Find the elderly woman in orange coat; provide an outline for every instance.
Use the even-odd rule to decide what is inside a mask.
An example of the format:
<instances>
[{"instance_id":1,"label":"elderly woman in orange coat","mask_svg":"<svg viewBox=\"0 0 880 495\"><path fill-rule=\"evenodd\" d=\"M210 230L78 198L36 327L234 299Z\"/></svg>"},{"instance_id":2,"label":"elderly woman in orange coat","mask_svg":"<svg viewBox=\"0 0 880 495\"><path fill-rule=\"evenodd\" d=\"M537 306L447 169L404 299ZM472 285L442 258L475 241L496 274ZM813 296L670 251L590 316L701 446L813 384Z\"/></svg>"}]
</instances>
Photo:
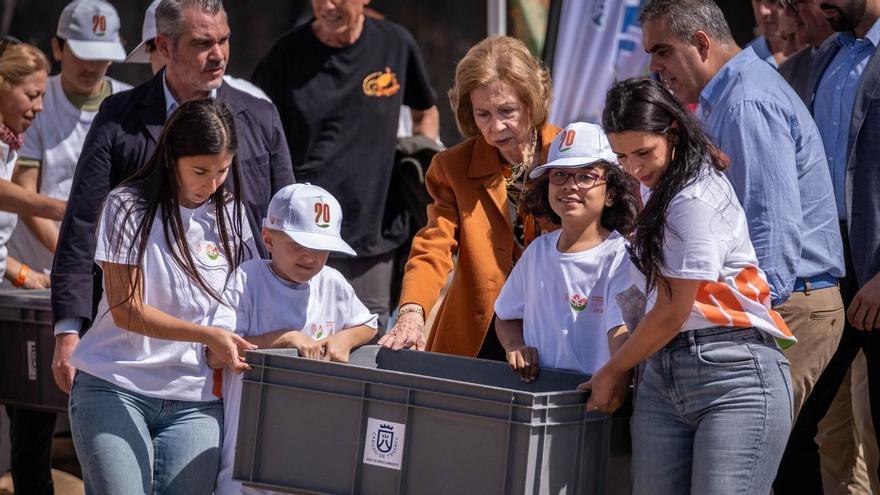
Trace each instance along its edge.
<instances>
[{"instance_id":1,"label":"elderly woman in orange coat","mask_svg":"<svg viewBox=\"0 0 880 495\"><path fill-rule=\"evenodd\" d=\"M535 218L522 213L520 197L532 167L545 161L548 147L559 129L547 123L551 91L549 72L531 54L521 41L508 37L490 37L471 48L456 68L454 87L450 91L449 96L459 129L467 140L435 156L426 176L427 188L434 201L428 208L428 223L415 237L405 271L397 323L379 342L394 349L414 348L459 355L504 360L506 356L494 332L493 305L514 264L526 245L550 225L541 225ZM424 338L425 316L434 306L455 263L455 272L446 296L437 314L427 342Z\"/></svg>"}]
</instances>

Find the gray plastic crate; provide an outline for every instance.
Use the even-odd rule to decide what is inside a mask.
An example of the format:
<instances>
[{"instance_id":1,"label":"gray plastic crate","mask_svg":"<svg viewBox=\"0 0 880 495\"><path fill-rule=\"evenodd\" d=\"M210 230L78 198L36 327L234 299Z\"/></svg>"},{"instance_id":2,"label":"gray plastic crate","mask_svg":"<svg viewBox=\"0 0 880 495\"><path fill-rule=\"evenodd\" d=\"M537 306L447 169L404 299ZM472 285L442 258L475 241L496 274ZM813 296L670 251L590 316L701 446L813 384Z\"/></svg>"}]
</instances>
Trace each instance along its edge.
<instances>
[{"instance_id":1,"label":"gray plastic crate","mask_svg":"<svg viewBox=\"0 0 880 495\"><path fill-rule=\"evenodd\" d=\"M9 288L0 290L0 378L0 404L14 405L35 409L66 412L68 396L56 387L51 371L51 365L55 343L52 322L49 289L27 290Z\"/></svg>"},{"instance_id":2,"label":"gray plastic crate","mask_svg":"<svg viewBox=\"0 0 880 495\"><path fill-rule=\"evenodd\" d=\"M574 388L586 378L579 374L543 369L539 380L526 385L503 363L413 351L391 351L368 345L352 354L350 365L297 358L295 350L261 350L246 354L253 369L245 373L234 475L246 485L300 493L363 494L599 494L604 493L611 427L610 416L583 410L587 394Z\"/></svg>"}]
</instances>

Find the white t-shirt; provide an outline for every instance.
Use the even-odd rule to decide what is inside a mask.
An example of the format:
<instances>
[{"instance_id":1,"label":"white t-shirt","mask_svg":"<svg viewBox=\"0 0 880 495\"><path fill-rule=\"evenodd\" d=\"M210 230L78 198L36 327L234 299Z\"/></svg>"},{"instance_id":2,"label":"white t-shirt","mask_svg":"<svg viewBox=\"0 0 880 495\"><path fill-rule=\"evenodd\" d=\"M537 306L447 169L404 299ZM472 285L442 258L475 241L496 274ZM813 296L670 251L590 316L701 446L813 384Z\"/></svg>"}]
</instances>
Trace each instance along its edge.
<instances>
[{"instance_id":1,"label":"white t-shirt","mask_svg":"<svg viewBox=\"0 0 880 495\"><path fill-rule=\"evenodd\" d=\"M25 135L25 141L20 153L21 158L40 161L40 194L66 201L69 195L74 173L86 135L98 111L84 111L74 105L64 93L59 74L49 78L43 101L44 109L35 119ZM28 264L31 269L48 274L52 266L53 254L35 238L25 224L20 224L15 230L9 242L9 254ZM126 84L106 77L112 94L132 88Z\"/></svg>"},{"instance_id":2,"label":"white t-shirt","mask_svg":"<svg viewBox=\"0 0 880 495\"><path fill-rule=\"evenodd\" d=\"M671 201L667 210L664 244L664 262L660 273L671 278L702 280L694 307L680 331L722 326L739 327L755 327L780 339L796 341L782 318L770 308L770 290L764 274L760 269L749 235L744 212L727 177L713 169L705 172L696 180L681 190ZM656 302L656 289L648 296L647 311L651 309ZM645 288L644 277L634 268L640 287ZM651 192L643 187L642 196L646 205Z\"/></svg>"},{"instance_id":3,"label":"white t-shirt","mask_svg":"<svg viewBox=\"0 0 880 495\"><path fill-rule=\"evenodd\" d=\"M170 400L197 401L215 400L212 390L212 372L205 360L203 344L173 341L149 337L117 327L110 312L106 292L102 296L95 321L75 350L71 361L76 368L128 390L148 396ZM173 258L169 242L165 237L161 212L157 212L153 220L141 271L143 279L142 290L144 303L177 318L205 325L219 304L185 273ZM134 189L122 187L112 190L105 201L97 226L96 262L129 265L136 263L137 245L129 253L137 225L143 215L142 210L135 210L131 216L126 216L129 206L137 202ZM223 250L212 203L207 202L195 209L180 208L186 239L200 274L208 285L221 294L227 282L227 254ZM255 252L251 233L242 208L241 221L245 255ZM233 207L231 202L226 209L231 219Z\"/></svg>"},{"instance_id":4,"label":"white t-shirt","mask_svg":"<svg viewBox=\"0 0 880 495\"><path fill-rule=\"evenodd\" d=\"M252 260L240 265L224 295L225 305L218 305L212 325L233 330L243 336L254 336L282 329L299 329L318 341L344 329L364 325L377 329L377 315L371 313L357 297L352 287L338 271L326 266L306 284L292 283L281 278L272 270L268 260ZM237 494L264 494L273 492L242 487L240 483L232 479L242 388L242 375L236 375L226 368L223 373L222 393L224 400L224 436L220 470L214 495Z\"/></svg>"},{"instance_id":5,"label":"white t-shirt","mask_svg":"<svg viewBox=\"0 0 880 495\"><path fill-rule=\"evenodd\" d=\"M614 231L600 244L590 249L574 253L563 253L556 249L561 230L538 237L530 244L514 267L495 303L495 311L498 318L508 320L523 319L523 336L525 343L538 349L541 367L563 369L589 374L593 373L610 358L606 332L625 323L614 296L631 287L629 264L624 237Z\"/></svg>"},{"instance_id":6,"label":"white t-shirt","mask_svg":"<svg viewBox=\"0 0 880 495\"><path fill-rule=\"evenodd\" d=\"M16 214L4 211L0 211L0 280L2 280L6 270L7 250L7 244L11 235L15 228L18 218ZM6 144L0 141L0 180L10 181L12 176L18 153L14 151Z\"/></svg>"}]
</instances>

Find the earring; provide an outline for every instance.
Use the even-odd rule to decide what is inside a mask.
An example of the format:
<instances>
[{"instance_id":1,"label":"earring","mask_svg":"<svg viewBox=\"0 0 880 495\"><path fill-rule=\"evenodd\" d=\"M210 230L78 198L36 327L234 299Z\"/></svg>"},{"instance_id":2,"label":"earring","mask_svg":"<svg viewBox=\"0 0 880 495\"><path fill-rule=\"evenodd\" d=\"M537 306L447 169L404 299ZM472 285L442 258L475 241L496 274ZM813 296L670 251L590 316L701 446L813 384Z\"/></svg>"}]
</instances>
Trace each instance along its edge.
<instances>
[{"instance_id":1,"label":"earring","mask_svg":"<svg viewBox=\"0 0 880 495\"><path fill-rule=\"evenodd\" d=\"M670 161L674 161L676 156L676 147L674 144L673 148Z\"/></svg>"}]
</instances>

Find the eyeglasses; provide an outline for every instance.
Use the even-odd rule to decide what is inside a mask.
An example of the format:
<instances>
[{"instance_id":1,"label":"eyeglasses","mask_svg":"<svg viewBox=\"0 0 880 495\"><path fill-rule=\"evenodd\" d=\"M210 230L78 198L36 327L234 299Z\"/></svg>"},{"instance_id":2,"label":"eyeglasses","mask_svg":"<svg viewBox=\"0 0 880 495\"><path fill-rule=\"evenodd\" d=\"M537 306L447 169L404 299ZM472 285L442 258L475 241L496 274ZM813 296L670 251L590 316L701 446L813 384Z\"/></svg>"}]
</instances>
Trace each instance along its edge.
<instances>
[{"instance_id":1,"label":"eyeglasses","mask_svg":"<svg viewBox=\"0 0 880 495\"><path fill-rule=\"evenodd\" d=\"M576 186L584 188L592 187L606 179L604 176L591 172L567 172L563 170L555 169L548 172L548 178L549 182L555 185L563 185L567 183L570 177L574 177L574 182Z\"/></svg>"},{"instance_id":2,"label":"eyeglasses","mask_svg":"<svg viewBox=\"0 0 880 495\"><path fill-rule=\"evenodd\" d=\"M0 58L6 50L8 46L22 43L22 41L12 36L5 35L0 43Z\"/></svg>"}]
</instances>

